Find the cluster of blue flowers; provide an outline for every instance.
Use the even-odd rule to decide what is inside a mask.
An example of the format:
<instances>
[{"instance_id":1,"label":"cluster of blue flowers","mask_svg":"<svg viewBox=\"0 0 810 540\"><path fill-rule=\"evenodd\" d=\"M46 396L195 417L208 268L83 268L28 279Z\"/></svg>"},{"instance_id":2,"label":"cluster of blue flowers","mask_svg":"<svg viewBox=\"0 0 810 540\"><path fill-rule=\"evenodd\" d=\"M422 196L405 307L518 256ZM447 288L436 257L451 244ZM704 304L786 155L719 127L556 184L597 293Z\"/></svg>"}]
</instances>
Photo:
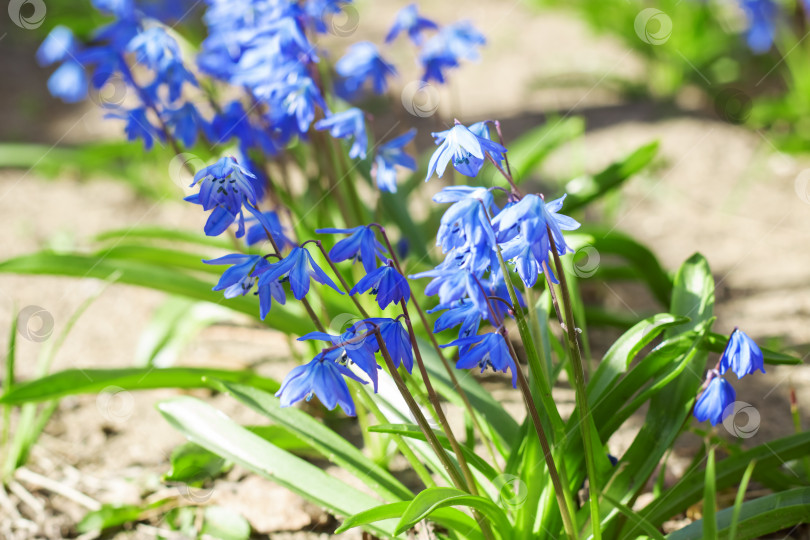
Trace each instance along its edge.
<instances>
[{"instance_id":1,"label":"cluster of blue flowers","mask_svg":"<svg viewBox=\"0 0 810 540\"><path fill-rule=\"evenodd\" d=\"M572 218L558 214L564 198L546 204L538 194L522 196L513 189L504 208L500 209L495 203L492 189L466 186L452 186L442 190L432 198L437 203L452 203L441 219L436 243L445 255L445 260L432 270L411 276L413 278L429 277L433 278L424 291L429 295L438 295L440 303L433 311L444 311L435 323L434 331L439 332L458 326L458 338L447 346L459 346L458 369L479 367L482 371L488 367L503 372L512 371L514 387L517 381L515 361L501 332L503 321L510 311L503 308L509 295L497 255L499 249L505 260L510 261L527 288L536 284L538 275L548 269L551 250L550 234L558 253L562 255L570 251L562 235L562 230L574 230L580 225ZM433 133L437 148L429 163L427 181L435 174L441 177L450 163L461 175L476 177L487 160L498 166L505 160L506 148L492 140L487 122L481 122L467 127L459 123L445 131ZM482 320L488 320L496 332L477 335Z\"/></svg>"},{"instance_id":2,"label":"cluster of blue flowers","mask_svg":"<svg viewBox=\"0 0 810 540\"><path fill-rule=\"evenodd\" d=\"M761 350L758 346L749 336L739 329L735 329L730 337L716 369L710 370L705 384L695 404L694 415L700 422L709 420L713 426L725 420L733 411L733 404L736 399L736 393L733 387L723 376L730 370L735 373L739 379L758 370L764 373L764 358Z\"/></svg>"},{"instance_id":3,"label":"cluster of blue flowers","mask_svg":"<svg viewBox=\"0 0 810 540\"><path fill-rule=\"evenodd\" d=\"M152 2L131 0L93 0L94 7L114 20L95 32L89 45L82 44L67 27L56 26L39 48L37 59L41 65L60 64L47 83L52 94L70 103L86 98L90 85L98 90L111 81L120 86L120 99L101 103L112 110L110 116L123 119L129 140L141 139L148 150L156 140L192 148L202 133L213 146L236 142L242 163L250 164L252 150L268 158L278 155L295 139L306 140L311 129L328 131L334 138L351 140L350 158L367 159L369 143L365 113L355 106L333 114L326 102L330 91L350 103L369 89L379 95L387 91L389 78L398 73L372 42L354 43L334 65L334 83L328 87L317 65L324 54L316 45L316 36L331 31L331 20L351 0L206 0L207 8L203 18L208 30L195 61L199 73L244 90L246 96L221 104L213 103L212 85L199 85L196 77L183 61L177 40L163 23L194 13L193 7L179 1L159 10ZM477 49L486 39L466 21L443 27L419 15L413 4L399 11L385 42L392 42L403 32L420 48L418 55L426 80L445 81L447 69L458 66L462 59L477 59ZM396 168L415 170L416 161L402 150L415 135L410 131L376 147L373 158L373 173L381 191L396 192ZM185 90L186 85L200 88L191 98ZM255 190L261 198L264 179L260 178ZM126 103L124 107L124 89L134 89ZM265 173L258 167L251 167L257 176Z\"/></svg>"}]
</instances>

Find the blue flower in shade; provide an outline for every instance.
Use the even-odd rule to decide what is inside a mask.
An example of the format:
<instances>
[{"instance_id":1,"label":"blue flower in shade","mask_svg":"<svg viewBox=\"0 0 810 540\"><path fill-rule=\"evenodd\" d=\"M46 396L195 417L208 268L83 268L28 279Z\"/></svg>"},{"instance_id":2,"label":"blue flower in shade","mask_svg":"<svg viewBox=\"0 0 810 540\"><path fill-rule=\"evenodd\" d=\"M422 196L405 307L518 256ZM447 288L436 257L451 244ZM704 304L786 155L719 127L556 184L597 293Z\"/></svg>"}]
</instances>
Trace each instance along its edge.
<instances>
[{"instance_id":1,"label":"blue flower in shade","mask_svg":"<svg viewBox=\"0 0 810 540\"><path fill-rule=\"evenodd\" d=\"M479 58L477 47L484 45L486 41L483 35L474 28L469 22L461 21L443 28L426 42L420 53L419 58L425 69L423 80L429 81L433 79L441 83L445 83L444 69L458 67L460 59L475 60Z\"/></svg>"},{"instance_id":2,"label":"blue flower in shade","mask_svg":"<svg viewBox=\"0 0 810 540\"><path fill-rule=\"evenodd\" d=\"M319 120L315 125L316 130L328 130L333 137L342 139L349 138L353 138L353 142L349 152L349 157L365 159L366 155L366 149L368 144L364 114L360 109L353 108L346 111L334 114L326 118Z\"/></svg>"},{"instance_id":3,"label":"blue flower in shade","mask_svg":"<svg viewBox=\"0 0 810 540\"><path fill-rule=\"evenodd\" d=\"M334 262L339 262L352 259L356 262L359 258L368 274L377 268L376 259L387 262L387 249L377 240L374 230L368 226L360 226L349 229L328 228L315 230L317 233L328 234L349 234L349 236L337 242L329 252L330 259Z\"/></svg>"},{"instance_id":4,"label":"blue flower in shade","mask_svg":"<svg viewBox=\"0 0 810 540\"><path fill-rule=\"evenodd\" d=\"M719 369L720 374L723 375L730 369L740 378L748 374L752 374L758 370L765 373L764 366L764 360L762 352L758 345L745 333L736 328L732 333L720 360Z\"/></svg>"},{"instance_id":5,"label":"blue flower in shade","mask_svg":"<svg viewBox=\"0 0 810 540\"><path fill-rule=\"evenodd\" d=\"M63 61L74 55L77 48L77 43L73 33L70 29L61 25L54 27L39 47L36 54L36 59L40 66L44 66Z\"/></svg>"},{"instance_id":6,"label":"blue flower in shade","mask_svg":"<svg viewBox=\"0 0 810 540\"><path fill-rule=\"evenodd\" d=\"M121 113L109 113L104 117L118 118L126 120L125 131L128 141L133 141L142 138L145 149L148 150L153 146L154 139L163 140L163 134L152 125L147 116L147 111L145 107L140 107Z\"/></svg>"},{"instance_id":7,"label":"blue flower in shade","mask_svg":"<svg viewBox=\"0 0 810 540\"><path fill-rule=\"evenodd\" d=\"M286 247L292 247L296 245L291 239L287 237L277 214L273 211L266 211L261 213L264 219L262 223L254 218L246 220L246 224L250 224L247 230L245 240L248 245L253 245L267 240L267 231L269 231L278 248L282 250Z\"/></svg>"},{"instance_id":8,"label":"blue flower in shade","mask_svg":"<svg viewBox=\"0 0 810 540\"><path fill-rule=\"evenodd\" d=\"M361 322L351 327L345 332L339 336L330 335L324 332L312 332L299 338L298 341L317 340L325 341L333 345L324 351L325 357L341 365L346 365L351 362L368 375L372 382L375 393L378 387L378 374L379 366L374 355L378 349L378 345L372 328Z\"/></svg>"},{"instance_id":9,"label":"blue flower in shade","mask_svg":"<svg viewBox=\"0 0 810 540\"><path fill-rule=\"evenodd\" d=\"M482 317L480 309L471 301L464 299L446 304L440 304L434 308L428 311L429 314L440 310L446 310L436 321L434 325L434 332L440 332L456 326L460 326L458 336L460 338L468 337L476 334L479 328Z\"/></svg>"},{"instance_id":10,"label":"blue flower in shade","mask_svg":"<svg viewBox=\"0 0 810 540\"><path fill-rule=\"evenodd\" d=\"M399 166L411 170L416 170L417 166L415 159L403 151L403 147L411 141L416 133L416 129L410 129L409 131L378 147L375 158L372 172L376 179L377 185L381 191L393 193L397 193L397 178L396 167Z\"/></svg>"},{"instance_id":11,"label":"blue flower in shade","mask_svg":"<svg viewBox=\"0 0 810 540\"><path fill-rule=\"evenodd\" d=\"M451 129L433 134L439 147L432 156L429 163L426 181L436 173L438 177L442 176L448 164L452 161L453 165L458 172L467 176L473 177L477 175L483 165L486 153L502 156L507 150L503 146L488 139L477 135L461 124L456 124Z\"/></svg>"},{"instance_id":12,"label":"blue flower in shade","mask_svg":"<svg viewBox=\"0 0 810 540\"><path fill-rule=\"evenodd\" d=\"M467 186L453 186L444 189L433 197L434 202L443 203L453 203L442 216L437 235L437 245L441 246L443 254L452 252L457 265L462 268L467 268L477 276L491 267L496 241L495 236L487 214L494 207L494 200L490 191L485 188L475 188Z\"/></svg>"},{"instance_id":13,"label":"blue flower in shade","mask_svg":"<svg viewBox=\"0 0 810 540\"><path fill-rule=\"evenodd\" d=\"M212 260L203 260L204 263L215 265L228 264L233 265L224 272L216 286L212 289L216 291L223 290L225 298L233 298L237 296L243 296L250 292L257 280L257 274L270 265L262 256L255 255L231 254Z\"/></svg>"},{"instance_id":14,"label":"blue flower in shade","mask_svg":"<svg viewBox=\"0 0 810 540\"><path fill-rule=\"evenodd\" d=\"M63 63L49 78L47 82L48 89L51 94L67 103L75 103L81 101L87 96L88 88L88 82L86 72L82 65L77 62L72 60L68 60ZM151 145L151 135L147 141L146 136L144 139L147 150ZM133 140L134 136L130 136L130 140Z\"/></svg>"},{"instance_id":15,"label":"blue flower in shade","mask_svg":"<svg viewBox=\"0 0 810 540\"><path fill-rule=\"evenodd\" d=\"M475 335L458 339L441 347L459 346L460 356L456 365L457 369L468 369L480 366L482 374L487 367L507 374L507 370L511 370L513 388L517 386L517 368L504 337L499 333L488 333L481 335Z\"/></svg>"},{"instance_id":16,"label":"blue flower in shade","mask_svg":"<svg viewBox=\"0 0 810 540\"><path fill-rule=\"evenodd\" d=\"M756 54L762 54L769 51L773 43L778 6L771 0L742 0L742 6L745 12L749 22L749 26L746 36L746 40L749 48Z\"/></svg>"},{"instance_id":17,"label":"blue flower in shade","mask_svg":"<svg viewBox=\"0 0 810 540\"><path fill-rule=\"evenodd\" d=\"M319 267L306 249L302 247L295 247L284 259L269 265L267 269L260 274L259 281L260 286L268 282L276 281L285 276L289 279L291 289L295 298L299 300L303 299L309 291L311 279L322 284L330 286L339 293L343 294L340 290L324 271Z\"/></svg>"},{"instance_id":18,"label":"blue flower in shade","mask_svg":"<svg viewBox=\"0 0 810 540\"><path fill-rule=\"evenodd\" d=\"M171 131L174 138L180 141L187 147L192 147L196 141L200 127L205 125L205 122L197 110L195 106L190 103L187 103L176 109L166 111L166 125Z\"/></svg>"},{"instance_id":19,"label":"blue flower in shade","mask_svg":"<svg viewBox=\"0 0 810 540\"><path fill-rule=\"evenodd\" d=\"M432 21L419 15L415 4L412 4L400 10L395 17L395 21L385 39L386 43L393 42L401 32L406 32L413 43L419 46L422 42L422 32L427 29L438 29L438 25Z\"/></svg>"},{"instance_id":20,"label":"blue flower in shade","mask_svg":"<svg viewBox=\"0 0 810 540\"><path fill-rule=\"evenodd\" d=\"M339 404L346 415L355 416L355 407L344 377L349 377L361 383L365 383L348 368L335 362L325 354L321 353L308 364L294 368L285 378L276 396L280 398L282 407L287 407L303 399L309 400L315 394L323 405L332 410Z\"/></svg>"},{"instance_id":21,"label":"blue flower in shade","mask_svg":"<svg viewBox=\"0 0 810 540\"><path fill-rule=\"evenodd\" d=\"M261 215L255 208L257 197L253 186L250 180L254 175L238 164L234 158L226 156L222 158L214 164L206 167L196 173L192 186L199 184L200 188L198 193L185 198L186 201L201 205L205 211L213 210L206 223L204 230L207 236L218 236L238 218L238 230L235 236L240 237L244 235L244 216L242 211L243 203L259 220Z\"/></svg>"},{"instance_id":22,"label":"blue flower in shade","mask_svg":"<svg viewBox=\"0 0 810 540\"><path fill-rule=\"evenodd\" d=\"M382 58L376 46L369 42L359 42L352 45L343 57L336 62L335 67L338 74L343 78L341 88L343 94L350 98L358 94L366 81L371 81L372 87L377 94L385 93L387 86L386 76L396 75L396 69Z\"/></svg>"},{"instance_id":23,"label":"blue flower in shade","mask_svg":"<svg viewBox=\"0 0 810 540\"><path fill-rule=\"evenodd\" d=\"M376 295L377 302L381 309L383 309L393 302L398 303L403 300L407 302L410 297L410 290L407 281L393 266L389 260L389 264L375 269L362 278L350 291L351 295L371 289L372 294Z\"/></svg>"},{"instance_id":24,"label":"blue flower in shade","mask_svg":"<svg viewBox=\"0 0 810 540\"><path fill-rule=\"evenodd\" d=\"M381 337L393 362L394 366L398 368L400 364L404 365L409 374L413 368L413 352L409 334L407 330L398 319L382 318L369 318L357 324L358 329L365 329L373 332L375 328L369 323L376 324L379 328ZM380 351L377 341L374 339L374 352Z\"/></svg>"},{"instance_id":25,"label":"blue flower in shade","mask_svg":"<svg viewBox=\"0 0 810 540\"><path fill-rule=\"evenodd\" d=\"M720 376L714 376L710 375L711 379L708 385L698 397L694 409L694 416L701 422L710 420L713 427L723 421L733 410L727 407L735 402L736 396L735 390L730 383Z\"/></svg>"}]
</instances>

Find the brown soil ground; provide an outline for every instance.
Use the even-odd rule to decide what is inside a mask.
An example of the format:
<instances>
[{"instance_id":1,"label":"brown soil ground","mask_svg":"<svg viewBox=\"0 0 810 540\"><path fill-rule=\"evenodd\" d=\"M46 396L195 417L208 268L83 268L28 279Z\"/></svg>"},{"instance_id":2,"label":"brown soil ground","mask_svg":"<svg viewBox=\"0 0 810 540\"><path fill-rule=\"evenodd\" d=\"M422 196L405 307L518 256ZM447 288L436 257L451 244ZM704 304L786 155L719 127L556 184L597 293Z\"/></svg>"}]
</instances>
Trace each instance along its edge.
<instances>
[{"instance_id":1,"label":"brown soil ground","mask_svg":"<svg viewBox=\"0 0 810 540\"><path fill-rule=\"evenodd\" d=\"M602 219L650 246L671 271L696 250L708 257L717 282L717 331L741 327L757 340L770 340L803 355L810 340L810 289L806 272L810 261L810 193L802 179L810 160L777 153L765 136L695 112L706 109L699 97L684 99L686 110L677 113L654 103L626 103L600 83L609 76L643 81L645 67L633 54L609 38L597 38L568 14L534 12L523 4L476 0L464 12L490 39L480 63L467 65L454 74L451 87L440 90L438 118L470 120L502 118L508 140L541 123L548 111L585 116L589 127L584 139L557 152L546 164L544 174L571 177L596 170L652 139L662 142L658 167L627 184L602 211ZM32 455L27 469L102 503L136 503L182 492L160 484L172 448L184 440L157 413L153 404L174 392L154 391L128 395L113 403L89 395L64 399ZM5 230L1 258L27 253L46 246L81 247L100 231L146 223L191 228L202 225L199 211L172 199L158 203L136 197L129 187L112 180L44 179L31 172L4 169L0 173L0 213ZM103 121L92 105L65 107L48 98L45 88L46 72L35 67L32 48L20 35L1 43L0 70L17 74L0 80L0 140L69 144L119 135L117 124ZM141 336L164 295L117 284L106 290L75 326L52 368L130 366ZM280 487L237 469L216 485L209 501L236 509L249 519L256 533L277 538L327 537L328 520L321 511ZM259 365L262 372L281 378L292 365L286 339L277 334L248 326L239 318L228 324L211 327L181 353L180 363L224 367ZM60 538L71 534L87 508L51 491L34 477L22 475L18 480L23 489L0 500L0 536L7 538ZM736 385L739 399L752 403L761 414L761 429L748 443L754 444L792 433L787 396L791 384L797 389L804 419L810 415L810 367L770 368L767 375L748 378ZM0 328L8 328L13 309L37 304L53 315L57 333L76 307L101 285L93 280L0 275ZM407 2L399 0L382 3L359 2L360 24L356 37L380 42L394 10ZM608 308L648 310L649 298L636 287L591 286L589 294ZM18 339L18 377L31 378L41 343ZM199 394L241 422L259 421L227 397ZM675 479L701 441L687 436L678 449L669 474ZM635 418L609 442L612 454L622 455L643 418ZM157 521L117 533L113 538L155 538L161 525ZM554 87L557 76L573 72L586 75L595 84L578 87ZM423 7L439 21L454 21L459 15L448 1ZM561 389L556 397L565 412L573 406L572 394ZM593 350L602 352L612 331L602 331ZM419 75L404 68L398 84L403 87ZM498 390L516 411L520 411L517 396Z\"/></svg>"}]
</instances>

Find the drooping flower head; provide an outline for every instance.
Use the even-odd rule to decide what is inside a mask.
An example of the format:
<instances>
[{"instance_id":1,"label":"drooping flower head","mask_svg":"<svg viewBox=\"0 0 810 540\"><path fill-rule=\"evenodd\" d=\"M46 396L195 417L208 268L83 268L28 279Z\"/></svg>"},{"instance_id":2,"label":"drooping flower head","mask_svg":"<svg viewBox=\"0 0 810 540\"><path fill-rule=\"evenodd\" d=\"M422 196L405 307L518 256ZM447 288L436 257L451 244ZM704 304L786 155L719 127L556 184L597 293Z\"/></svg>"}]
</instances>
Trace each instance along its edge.
<instances>
[{"instance_id":1,"label":"drooping flower head","mask_svg":"<svg viewBox=\"0 0 810 540\"><path fill-rule=\"evenodd\" d=\"M226 156L222 158L214 164L206 167L196 172L192 186L199 184L200 188L198 193L185 198L186 201L201 205L205 211L213 210L205 225L205 233L209 236L216 236L222 233L238 218L238 230L235 236L240 237L244 235L244 216L242 210L243 204L247 203L248 210L254 211L257 203L257 197L250 179L256 177L237 163L234 158Z\"/></svg>"},{"instance_id":2,"label":"drooping flower head","mask_svg":"<svg viewBox=\"0 0 810 540\"><path fill-rule=\"evenodd\" d=\"M320 267L316 263L305 247L295 247L288 255L278 262L269 265L259 276L259 285L285 278L289 281L294 297L298 300L303 299L310 290L310 279L329 286L341 294L343 293Z\"/></svg>"},{"instance_id":3,"label":"drooping flower head","mask_svg":"<svg viewBox=\"0 0 810 540\"><path fill-rule=\"evenodd\" d=\"M323 405L332 410L339 404L346 415L355 416L355 407L344 376L365 384L365 382L357 376L347 367L336 362L324 353L320 354L307 364L296 367L286 376L276 396L280 398L282 407L287 407L303 399L310 400L312 396L316 395Z\"/></svg>"},{"instance_id":4,"label":"drooping flower head","mask_svg":"<svg viewBox=\"0 0 810 540\"><path fill-rule=\"evenodd\" d=\"M374 354L379 348L372 328L362 322L352 326L340 335L336 336L322 332L312 332L299 338L298 341L319 340L327 342L332 345L323 351L324 357L344 366L354 364L370 378L376 393L378 386L378 373L379 367Z\"/></svg>"},{"instance_id":5,"label":"drooping flower head","mask_svg":"<svg viewBox=\"0 0 810 540\"><path fill-rule=\"evenodd\" d=\"M349 157L365 159L368 142L364 115L362 110L354 108L329 116L316 122L315 127L319 131L327 129L334 138L345 139L352 138L353 142L349 152Z\"/></svg>"},{"instance_id":6,"label":"drooping flower head","mask_svg":"<svg viewBox=\"0 0 810 540\"><path fill-rule=\"evenodd\" d=\"M719 366L719 371L722 376L730 369L740 378L748 374L754 373L758 370L765 374L764 365L764 358L761 349L746 333L736 328L731 335L721 358Z\"/></svg>"},{"instance_id":7,"label":"drooping flower head","mask_svg":"<svg viewBox=\"0 0 810 540\"><path fill-rule=\"evenodd\" d=\"M353 295L359 292L364 292L370 289L372 294L376 295L377 302L381 309L385 309L390 303L398 303L402 301L407 301L410 297L410 289L406 279L395 269L390 260L387 265L381 266L366 275L351 289L350 294Z\"/></svg>"},{"instance_id":8,"label":"drooping flower head","mask_svg":"<svg viewBox=\"0 0 810 540\"><path fill-rule=\"evenodd\" d=\"M360 226L350 229L329 228L316 230L317 233L334 234L348 233L349 236L337 242L329 252L330 259L334 262L339 262L351 259L355 262L359 259L368 274L377 268L376 260L387 261L387 250L377 239L373 228L369 226Z\"/></svg>"},{"instance_id":9,"label":"drooping flower head","mask_svg":"<svg viewBox=\"0 0 810 540\"><path fill-rule=\"evenodd\" d=\"M380 335L393 362L394 366L398 368L400 364L404 365L409 374L413 368L413 352L409 334L405 327L398 319L384 318L370 318L360 322L356 325L358 333L362 329L373 331L373 324L379 327ZM376 352L380 350L379 344L374 340L374 351Z\"/></svg>"},{"instance_id":10,"label":"drooping flower head","mask_svg":"<svg viewBox=\"0 0 810 540\"><path fill-rule=\"evenodd\" d=\"M375 158L372 173L375 176L377 184L380 190L392 193L397 193L397 180L396 168L397 166L412 170L416 170L417 166L414 158L403 151L403 147L411 141L416 133L416 129L412 129L407 132L378 147Z\"/></svg>"},{"instance_id":11,"label":"drooping flower head","mask_svg":"<svg viewBox=\"0 0 810 540\"><path fill-rule=\"evenodd\" d=\"M444 203L453 203L442 216L437 236L437 245L442 247L442 253L451 253L456 264L461 268L465 268L479 276L491 266L495 252L496 239L488 215L494 208L494 199L491 192L485 188L475 188L467 186L452 186L444 189L433 197L433 202Z\"/></svg>"},{"instance_id":12,"label":"drooping flower head","mask_svg":"<svg viewBox=\"0 0 810 540\"><path fill-rule=\"evenodd\" d=\"M749 48L756 54L763 54L769 51L773 44L776 22L776 18L778 14L778 7L773 0L742 0L741 4L745 12L748 19L749 25L746 35L746 40Z\"/></svg>"},{"instance_id":13,"label":"drooping flower head","mask_svg":"<svg viewBox=\"0 0 810 540\"><path fill-rule=\"evenodd\" d=\"M420 46L423 40L422 32L429 29L438 29L438 25L432 21L419 15L416 4L410 4L398 12L394 22L385 39L386 43L394 41L401 32L407 32L408 36L413 43Z\"/></svg>"},{"instance_id":14,"label":"drooping flower head","mask_svg":"<svg viewBox=\"0 0 810 540\"><path fill-rule=\"evenodd\" d=\"M202 261L207 264L217 265L228 264L233 265L224 272L216 286L212 289L216 291L223 290L225 298L233 298L240 295L243 296L250 292L257 280L257 274L267 268L269 264L262 256L256 255L232 254L215 259Z\"/></svg>"},{"instance_id":15,"label":"drooping flower head","mask_svg":"<svg viewBox=\"0 0 810 540\"><path fill-rule=\"evenodd\" d=\"M709 420L713 427L721 422L730 414L732 409L727 406L733 404L736 398L736 392L730 383L720 376L712 374L710 374L711 379L708 385L698 397L694 410L694 416L701 422Z\"/></svg>"},{"instance_id":16,"label":"drooping flower head","mask_svg":"<svg viewBox=\"0 0 810 540\"><path fill-rule=\"evenodd\" d=\"M456 124L449 130L433 133L435 141L439 146L430 159L426 181L430 179L435 172L440 178L451 161L454 167L459 173L472 177L477 175L484 163L486 154L490 154L499 161L507 150L503 146L484 137L478 135L462 124Z\"/></svg>"},{"instance_id":17,"label":"drooping flower head","mask_svg":"<svg viewBox=\"0 0 810 540\"><path fill-rule=\"evenodd\" d=\"M335 63L335 70L343 78L338 88L340 94L349 99L355 96L359 93L366 81L370 81L374 92L378 94L385 93L387 86L387 77L397 74L395 68L383 59L374 43L364 41L353 44L342 58Z\"/></svg>"},{"instance_id":18,"label":"drooping flower head","mask_svg":"<svg viewBox=\"0 0 810 540\"><path fill-rule=\"evenodd\" d=\"M572 251L565 241L562 230L576 230L580 225L576 220L558 213L561 208L565 197L546 203L538 195L528 194L516 203L508 205L491 221L502 246L504 258L513 262L519 275L527 286L532 286L536 283L538 275L543 272L543 263L549 264L549 253L552 246L548 236L550 231L559 256ZM552 281L556 281L552 275Z\"/></svg>"},{"instance_id":19,"label":"drooping flower head","mask_svg":"<svg viewBox=\"0 0 810 540\"><path fill-rule=\"evenodd\" d=\"M477 48L486 43L485 37L468 22L461 21L443 28L426 42L420 52L419 59L425 70L423 77L423 81L435 80L440 83L445 83L445 70L459 66L460 59L478 60Z\"/></svg>"},{"instance_id":20,"label":"drooping flower head","mask_svg":"<svg viewBox=\"0 0 810 540\"><path fill-rule=\"evenodd\" d=\"M506 372L511 369L513 387L517 386L517 368L503 336L499 333L489 333L461 338L441 347L458 346L460 356L456 365L457 369L468 369L476 367L480 367L482 373L488 367L496 371Z\"/></svg>"}]
</instances>

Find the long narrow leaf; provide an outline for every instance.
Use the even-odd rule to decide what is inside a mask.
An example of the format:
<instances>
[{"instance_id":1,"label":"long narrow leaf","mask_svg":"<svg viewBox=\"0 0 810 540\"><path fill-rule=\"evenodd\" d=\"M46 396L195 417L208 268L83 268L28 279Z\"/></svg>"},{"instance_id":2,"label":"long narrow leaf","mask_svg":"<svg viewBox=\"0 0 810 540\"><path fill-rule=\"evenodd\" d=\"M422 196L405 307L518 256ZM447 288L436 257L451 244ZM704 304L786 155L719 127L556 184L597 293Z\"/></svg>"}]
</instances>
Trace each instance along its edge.
<instances>
[{"instance_id":1,"label":"long narrow leaf","mask_svg":"<svg viewBox=\"0 0 810 540\"><path fill-rule=\"evenodd\" d=\"M351 516L379 505L379 501L331 476L319 468L302 459L282 450L234 422L220 411L201 401L187 395L158 403L158 409L171 424L192 441L220 456L274 481L340 517ZM369 531L391 537L394 523L383 522L364 526Z\"/></svg>"},{"instance_id":2,"label":"long narrow leaf","mask_svg":"<svg viewBox=\"0 0 810 540\"><path fill-rule=\"evenodd\" d=\"M143 368L97 369L69 369L18 385L0 399L0 403L17 405L24 403L56 399L71 395L99 392L110 386L116 386L128 390L142 390L162 388L216 388L215 379L244 383L273 392L278 391L279 385L275 380L259 376L248 370L229 370L183 367L158 368L147 367Z\"/></svg>"}]
</instances>

